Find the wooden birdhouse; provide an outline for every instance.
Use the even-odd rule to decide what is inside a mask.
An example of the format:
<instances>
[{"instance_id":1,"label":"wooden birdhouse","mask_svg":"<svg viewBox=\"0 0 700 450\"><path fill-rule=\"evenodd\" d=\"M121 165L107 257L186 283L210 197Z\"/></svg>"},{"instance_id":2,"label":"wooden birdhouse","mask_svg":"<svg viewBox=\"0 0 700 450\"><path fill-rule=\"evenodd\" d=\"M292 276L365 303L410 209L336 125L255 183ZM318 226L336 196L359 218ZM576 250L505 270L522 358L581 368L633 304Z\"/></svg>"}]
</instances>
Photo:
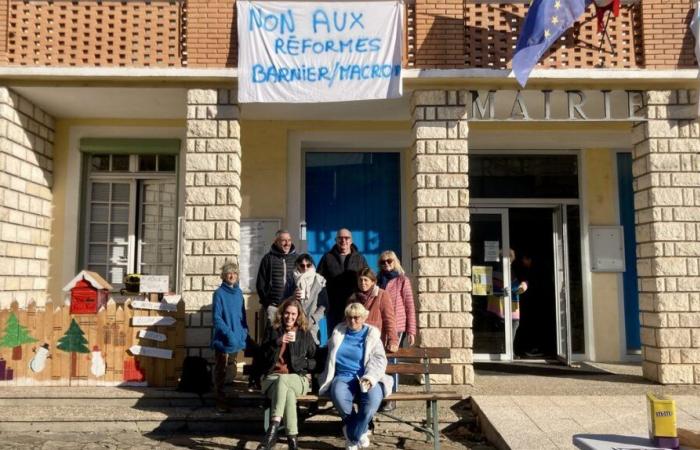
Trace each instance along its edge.
<instances>
[{"instance_id":1,"label":"wooden birdhouse","mask_svg":"<svg viewBox=\"0 0 700 450\"><path fill-rule=\"evenodd\" d=\"M113 288L108 282L95 272L83 270L63 288L63 292L70 293L70 314L96 314L101 306L107 303L109 295Z\"/></svg>"}]
</instances>

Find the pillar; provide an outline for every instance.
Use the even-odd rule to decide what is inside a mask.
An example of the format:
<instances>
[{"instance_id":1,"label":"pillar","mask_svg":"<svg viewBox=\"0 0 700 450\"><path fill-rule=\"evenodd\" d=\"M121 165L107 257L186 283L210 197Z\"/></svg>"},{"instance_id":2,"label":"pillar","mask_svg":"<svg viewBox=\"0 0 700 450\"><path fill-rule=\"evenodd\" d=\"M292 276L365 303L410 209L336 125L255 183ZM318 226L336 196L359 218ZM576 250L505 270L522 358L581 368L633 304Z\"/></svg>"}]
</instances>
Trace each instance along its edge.
<instances>
[{"instance_id":1,"label":"pillar","mask_svg":"<svg viewBox=\"0 0 700 450\"><path fill-rule=\"evenodd\" d=\"M189 354L200 354L206 357L212 356L208 348L211 334L211 303L212 293L220 284L220 267L227 261L238 261L239 250L241 193L241 155L239 113L236 90L228 89L192 89L187 92L187 146L185 164L185 207L183 281L183 295L189 320L186 335L186 344Z\"/></svg>"},{"instance_id":2,"label":"pillar","mask_svg":"<svg viewBox=\"0 0 700 450\"><path fill-rule=\"evenodd\" d=\"M636 231L640 302L643 373L646 378L665 384L685 384L700 383L700 233L700 126L697 116L697 95L695 91L680 90L676 91L650 91L645 94L645 109L647 121L636 124L634 131L635 138L633 171L634 175Z\"/></svg>"},{"instance_id":3,"label":"pillar","mask_svg":"<svg viewBox=\"0 0 700 450\"><path fill-rule=\"evenodd\" d=\"M420 345L424 347L446 347L452 349L452 358L447 361L453 364L453 375L435 375L433 382L448 384L473 384L472 345L471 287L468 171L467 91L426 90L414 92L411 103L413 128L412 161L413 219L415 234L412 254L413 272L417 278L417 307Z\"/></svg>"}]
</instances>

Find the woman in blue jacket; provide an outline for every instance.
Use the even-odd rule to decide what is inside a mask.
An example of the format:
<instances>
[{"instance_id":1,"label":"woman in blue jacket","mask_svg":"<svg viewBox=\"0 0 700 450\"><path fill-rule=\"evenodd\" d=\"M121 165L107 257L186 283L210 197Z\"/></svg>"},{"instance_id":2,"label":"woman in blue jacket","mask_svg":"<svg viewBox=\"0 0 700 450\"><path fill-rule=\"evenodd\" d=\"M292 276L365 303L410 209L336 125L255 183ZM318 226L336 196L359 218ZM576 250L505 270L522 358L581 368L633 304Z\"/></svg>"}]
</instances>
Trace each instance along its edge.
<instances>
[{"instance_id":1,"label":"woman in blue jacket","mask_svg":"<svg viewBox=\"0 0 700 450\"><path fill-rule=\"evenodd\" d=\"M218 408L226 410L224 391L227 365L231 363L236 368L236 354L246 348L246 342L248 338L248 330L245 307L242 292L238 284L239 272L238 264L231 262L227 262L222 266L221 273L222 284L213 294L213 326L211 343L210 347L215 350L215 384Z\"/></svg>"}]
</instances>

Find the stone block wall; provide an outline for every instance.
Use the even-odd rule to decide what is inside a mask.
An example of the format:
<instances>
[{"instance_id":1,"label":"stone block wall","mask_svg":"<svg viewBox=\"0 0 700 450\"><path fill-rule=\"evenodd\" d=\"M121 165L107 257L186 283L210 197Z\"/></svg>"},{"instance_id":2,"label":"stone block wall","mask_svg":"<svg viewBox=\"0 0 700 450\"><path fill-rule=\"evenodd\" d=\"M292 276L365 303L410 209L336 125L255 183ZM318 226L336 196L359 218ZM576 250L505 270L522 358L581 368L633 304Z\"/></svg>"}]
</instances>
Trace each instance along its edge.
<instances>
[{"instance_id":1,"label":"stone block wall","mask_svg":"<svg viewBox=\"0 0 700 450\"><path fill-rule=\"evenodd\" d=\"M468 156L467 91L426 90L414 92L411 102L413 129L412 164L412 183L415 207L413 217L416 233L413 249L413 272L418 280L417 307L419 331L419 345L426 347L446 347L452 349L452 356L453 372L452 376L438 375L433 378L436 383L473 384L474 378L472 348L471 282L468 171Z\"/></svg>"},{"instance_id":2,"label":"stone block wall","mask_svg":"<svg viewBox=\"0 0 700 450\"><path fill-rule=\"evenodd\" d=\"M188 317L188 327L186 333L186 345L190 354L200 354L205 357L212 356L209 347L211 332L211 294L220 284L220 269L225 261L237 261L239 253L241 187L241 156L239 114L236 91L229 89L194 89L187 92L187 145L185 165L185 238L183 272L183 297Z\"/></svg>"},{"instance_id":3,"label":"stone block wall","mask_svg":"<svg viewBox=\"0 0 700 450\"><path fill-rule=\"evenodd\" d=\"M15 299L23 306L32 299L41 305L47 298L48 264L52 210L53 159L54 119L29 101L5 87L0 87L0 308L6 308Z\"/></svg>"},{"instance_id":4,"label":"stone block wall","mask_svg":"<svg viewBox=\"0 0 700 450\"><path fill-rule=\"evenodd\" d=\"M648 121L636 124L633 169L634 177L637 250L644 377L665 384L700 384L700 123L697 117L697 91L678 90L674 91L649 91L645 97L645 108Z\"/></svg>"}]
</instances>

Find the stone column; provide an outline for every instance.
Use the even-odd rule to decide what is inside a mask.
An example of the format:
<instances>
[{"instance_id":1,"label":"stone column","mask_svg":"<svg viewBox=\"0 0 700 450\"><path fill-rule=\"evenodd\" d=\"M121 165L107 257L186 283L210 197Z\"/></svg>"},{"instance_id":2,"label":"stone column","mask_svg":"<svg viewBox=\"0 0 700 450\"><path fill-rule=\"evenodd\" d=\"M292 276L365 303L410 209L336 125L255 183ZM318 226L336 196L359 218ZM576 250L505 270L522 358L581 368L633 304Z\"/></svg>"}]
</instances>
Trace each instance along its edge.
<instances>
[{"instance_id":1,"label":"stone column","mask_svg":"<svg viewBox=\"0 0 700 450\"><path fill-rule=\"evenodd\" d=\"M676 91L650 91L645 94L645 108L648 121L636 124L633 168L634 176L638 269L639 279L643 373L646 378L666 384L700 384L700 125L697 118L697 95L695 91L680 90Z\"/></svg>"},{"instance_id":2,"label":"stone column","mask_svg":"<svg viewBox=\"0 0 700 450\"><path fill-rule=\"evenodd\" d=\"M415 240L412 253L413 271L417 277L419 337L420 345L426 347L446 347L452 349L453 376L438 375L433 378L438 383L473 384L472 345L471 287L468 173L468 156L467 91L414 91L411 104L413 125L412 168L412 182L414 197L413 221L416 228Z\"/></svg>"},{"instance_id":3,"label":"stone column","mask_svg":"<svg viewBox=\"0 0 700 450\"><path fill-rule=\"evenodd\" d=\"M29 302L34 301L41 307L47 298L47 288L49 276L49 255L53 212L52 208L54 119L30 101L5 87L0 87L0 308L6 308L15 300L22 307L26 307Z\"/></svg>"},{"instance_id":4,"label":"stone column","mask_svg":"<svg viewBox=\"0 0 700 450\"><path fill-rule=\"evenodd\" d=\"M208 348L211 330L211 294L220 283L220 267L228 260L237 261L239 253L240 215L241 156L239 114L236 91L228 89L194 89L187 92L187 151L185 163L185 227L183 297L189 317L186 339L189 354L200 354L206 357L211 356Z\"/></svg>"}]
</instances>

